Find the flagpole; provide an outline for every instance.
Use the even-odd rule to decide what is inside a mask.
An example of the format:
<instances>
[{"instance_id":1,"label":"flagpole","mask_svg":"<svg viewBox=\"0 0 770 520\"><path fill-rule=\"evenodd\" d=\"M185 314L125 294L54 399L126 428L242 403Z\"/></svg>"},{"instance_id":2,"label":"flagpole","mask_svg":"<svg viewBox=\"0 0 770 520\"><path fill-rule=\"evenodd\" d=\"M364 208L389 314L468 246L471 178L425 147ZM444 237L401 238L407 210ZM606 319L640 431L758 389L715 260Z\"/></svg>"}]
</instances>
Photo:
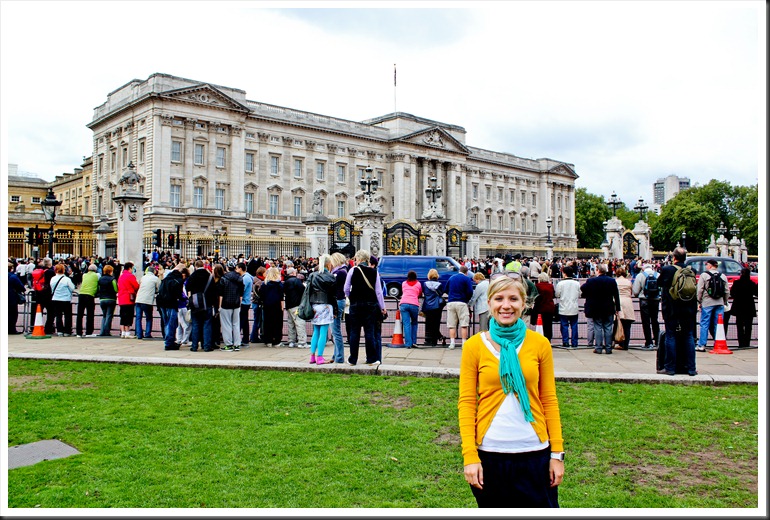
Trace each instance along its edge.
<instances>
[{"instance_id":1,"label":"flagpole","mask_svg":"<svg viewBox=\"0 0 770 520\"><path fill-rule=\"evenodd\" d=\"M396 75L396 65L394 62L394 113L397 112L397 105L396 100L397 102L396 93L396 88L397 84Z\"/></svg>"}]
</instances>

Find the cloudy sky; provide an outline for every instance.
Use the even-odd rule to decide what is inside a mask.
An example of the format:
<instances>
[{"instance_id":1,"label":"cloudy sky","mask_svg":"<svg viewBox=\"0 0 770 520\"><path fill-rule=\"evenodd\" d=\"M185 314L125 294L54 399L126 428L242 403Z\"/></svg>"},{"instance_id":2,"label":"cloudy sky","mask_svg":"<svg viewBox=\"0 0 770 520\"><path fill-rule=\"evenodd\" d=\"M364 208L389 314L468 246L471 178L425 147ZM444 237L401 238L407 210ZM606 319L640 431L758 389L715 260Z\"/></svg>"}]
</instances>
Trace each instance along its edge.
<instances>
[{"instance_id":1,"label":"cloudy sky","mask_svg":"<svg viewBox=\"0 0 770 520\"><path fill-rule=\"evenodd\" d=\"M467 144L529 158L546 157L574 164L579 177L576 185L607 198L613 190L632 208L640 196L651 203L653 181L673 173L703 185L714 178L741 185L764 184L766 123L766 9L764 1L696 2L573 1L462 3L438 2L293 3L243 2L1 2L2 169L10 162L47 180L78 167L92 152L92 133L85 127L108 93L129 81L160 72L245 90L249 99L359 121L397 110L465 127ZM393 64L399 73L394 97Z\"/></svg>"}]
</instances>

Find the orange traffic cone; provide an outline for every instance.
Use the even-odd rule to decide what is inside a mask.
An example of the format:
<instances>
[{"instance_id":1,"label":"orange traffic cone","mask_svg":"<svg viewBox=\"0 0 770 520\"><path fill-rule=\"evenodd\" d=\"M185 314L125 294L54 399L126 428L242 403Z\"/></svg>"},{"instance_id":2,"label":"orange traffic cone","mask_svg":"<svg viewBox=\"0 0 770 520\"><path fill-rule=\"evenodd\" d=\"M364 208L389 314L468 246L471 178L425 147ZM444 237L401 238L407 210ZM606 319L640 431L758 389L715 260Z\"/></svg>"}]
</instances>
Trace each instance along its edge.
<instances>
[{"instance_id":1,"label":"orange traffic cone","mask_svg":"<svg viewBox=\"0 0 770 520\"><path fill-rule=\"evenodd\" d=\"M396 348L403 348L405 345L403 336L403 332L400 313L399 309L397 307L395 314L395 322L394 324L392 340L389 346Z\"/></svg>"},{"instance_id":2,"label":"orange traffic cone","mask_svg":"<svg viewBox=\"0 0 770 520\"><path fill-rule=\"evenodd\" d=\"M39 303L37 306L35 321L33 330L31 335L26 336L27 339L46 339L51 337L50 335L46 335L44 331L44 319L43 319L41 306Z\"/></svg>"},{"instance_id":3,"label":"orange traffic cone","mask_svg":"<svg viewBox=\"0 0 770 520\"><path fill-rule=\"evenodd\" d=\"M716 336L713 349L708 352L711 354L733 354L727 347L724 329L723 320L723 316L721 312L718 316L718 321L717 325Z\"/></svg>"},{"instance_id":4,"label":"orange traffic cone","mask_svg":"<svg viewBox=\"0 0 770 520\"><path fill-rule=\"evenodd\" d=\"M536 325L536 332L542 335L543 333L543 328L542 315L538 314Z\"/></svg>"}]
</instances>

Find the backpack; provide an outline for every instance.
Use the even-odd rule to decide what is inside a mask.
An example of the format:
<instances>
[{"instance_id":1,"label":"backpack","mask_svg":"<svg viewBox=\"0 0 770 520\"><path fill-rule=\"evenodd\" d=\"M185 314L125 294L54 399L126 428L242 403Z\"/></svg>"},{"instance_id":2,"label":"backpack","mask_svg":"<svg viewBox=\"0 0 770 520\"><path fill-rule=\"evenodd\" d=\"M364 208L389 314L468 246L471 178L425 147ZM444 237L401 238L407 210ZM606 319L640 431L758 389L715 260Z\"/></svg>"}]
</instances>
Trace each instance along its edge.
<instances>
[{"instance_id":1,"label":"backpack","mask_svg":"<svg viewBox=\"0 0 770 520\"><path fill-rule=\"evenodd\" d=\"M721 275L717 272L716 274L710 273L710 278L708 282L707 281L706 291L709 297L716 299L720 299L723 298L726 291L724 280Z\"/></svg>"},{"instance_id":2,"label":"backpack","mask_svg":"<svg viewBox=\"0 0 770 520\"><path fill-rule=\"evenodd\" d=\"M660 289L658 283L658 274L654 272L650 275L645 275L646 277L644 284L643 290L644 294L647 299L660 299Z\"/></svg>"},{"instance_id":3,"label":"backpack","mask_svg":"<svg viewBox=\"0 0 770 520\"><path fill-rule=\"evenodd\" d=\"M209 308L206 301L205 293L209 286L214 276L210 275L209 274L209 278L203 290L203 291L194 293L190 296L189 300L190 308L196 311L203 311Z\"/></svg>"},{"instance_id":4,"label":"backpack","mask_svg":"<svg viewBox=\"0 0 770 520\"><path fill-rule=\"evenodd\" d=\"M44 277L45 269L35 269L32 274L33 280L33 289L36 291L45 291L45 275Z\"/></svg>"},{"instance_id":5,"label":"backpack","mask_svg":"<svg viewBox=\"0 0 770 520\"><path fill-rule=\"evenodd\" d=\"M176 295L179 295L179 287L182 282L180 279L173 277L166 276L161 282L156 299L156 305L163 307L174 308L178 302Z\"/></svg>"},{"instance_id":6,"label":"backpack","mask_svg":"<svg viewBox=\"0 0 770 520\"><path fill-rule=\"evenodd\" d=\"M697 291L697 287L695 275L690 267L683 267L675 266L677 270L673 278L671 286L669 290L669 295L673 300L678 301L688 302L695 298Z\"/></svg>"},{"instance_id":7,"label":"backpack","mask_svg":"<svg viewBox=\"0 0 770 520\"><path fill-rule=\"evenodd\" d=\"M310 301L310 297L312 278L311 278L305 288L299 305L296 312L298 317L303 320L308 321L312 320L315 314L312 305Z\"/></svg>"}]
</instances>

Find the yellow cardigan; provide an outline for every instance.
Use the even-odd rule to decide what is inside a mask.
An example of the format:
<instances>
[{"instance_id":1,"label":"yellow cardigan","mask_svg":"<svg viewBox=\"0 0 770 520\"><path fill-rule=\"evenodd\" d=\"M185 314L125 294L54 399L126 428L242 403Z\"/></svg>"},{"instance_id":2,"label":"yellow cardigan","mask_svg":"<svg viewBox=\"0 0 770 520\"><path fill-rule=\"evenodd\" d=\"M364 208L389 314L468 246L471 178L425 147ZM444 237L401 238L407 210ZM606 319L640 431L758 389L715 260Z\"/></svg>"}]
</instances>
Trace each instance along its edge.
<instances>
[{"instance_id":1,"label":"yellow cardigan","mask_svg":"<svg viewBox=\"0 0 770 520\"><path fill-rule=\"evenodd\" d=\"M460 370L458 412L464 465L480 462L478 448L505 397L499 377L499 361L484 344L479 333L468 339L463 346ZM549 441L553 452L564 452L559 409L556 392L552 351L548 340L539 333L527 330L524 342L519 354L519 360L526 383L534 422L533 427L541 442Z\"/></svg>"}]
</instances>

